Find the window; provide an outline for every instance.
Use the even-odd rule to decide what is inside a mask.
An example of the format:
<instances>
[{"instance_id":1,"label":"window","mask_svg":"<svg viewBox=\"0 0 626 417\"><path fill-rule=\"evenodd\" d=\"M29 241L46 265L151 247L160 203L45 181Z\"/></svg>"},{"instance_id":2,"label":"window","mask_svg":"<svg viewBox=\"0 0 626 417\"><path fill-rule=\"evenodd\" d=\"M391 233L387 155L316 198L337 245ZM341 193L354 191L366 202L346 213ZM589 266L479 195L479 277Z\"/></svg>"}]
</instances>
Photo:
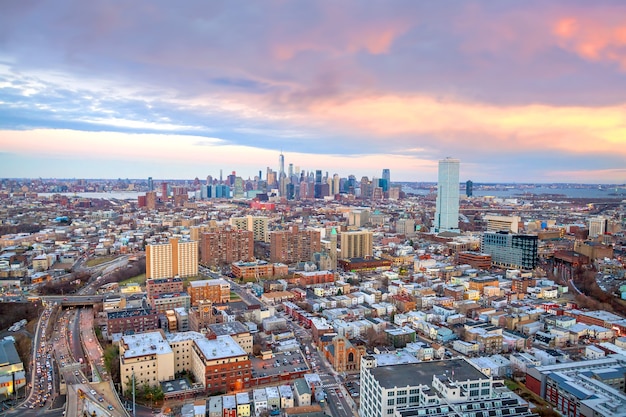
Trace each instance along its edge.
<instances>
[{"instance_id":1,"label":"window","mask_svg":"<svg viewBox=\"0 0 626 417\"><path fill-rule=\"evenodd\" d=\"M388 391L387 396L389 397L391 397L395 396L395 392L393 391Z\"/></svg>"},{"instance_id":2,"label":"window","mask_svg":"<svg viewBox=\"0 0 626 417\"><path fill-rule=\"evenodd\" d=\"M397 394L399 395L397 396L405 396L407 394L407 390L398 390Z\"/></svg>"},{"instance_id":3,"label":"window","mask_svg":"<svg viewBox=\"0 0 626 417\"><path fill-rule=\"evenodd\" d=\"M393 406L395 404L394 399L388 399L387 405L389 406Z\"/></svg>"}]
</instances>

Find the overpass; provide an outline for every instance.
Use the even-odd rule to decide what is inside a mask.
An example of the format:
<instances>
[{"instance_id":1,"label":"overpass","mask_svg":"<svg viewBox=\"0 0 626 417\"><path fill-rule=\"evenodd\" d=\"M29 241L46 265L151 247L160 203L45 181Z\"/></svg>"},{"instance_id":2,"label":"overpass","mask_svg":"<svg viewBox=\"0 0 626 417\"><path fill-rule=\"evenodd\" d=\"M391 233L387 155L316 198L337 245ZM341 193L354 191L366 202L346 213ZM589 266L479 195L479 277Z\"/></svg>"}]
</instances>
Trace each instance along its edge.
<instances>
[{"instance_id":1,"label":"overpass","mask_svg":"<svg viewBox=\"0 0 626 417\"><path fill-rule=\"evenodd\" d=\"M96 303L102 302L105 297L105 295L98 294L100 295L78 295L56 296L41 296L40 299L45 301L48 303L57 303L64 307L92 307Z\"/></svg>"}]
</instances>

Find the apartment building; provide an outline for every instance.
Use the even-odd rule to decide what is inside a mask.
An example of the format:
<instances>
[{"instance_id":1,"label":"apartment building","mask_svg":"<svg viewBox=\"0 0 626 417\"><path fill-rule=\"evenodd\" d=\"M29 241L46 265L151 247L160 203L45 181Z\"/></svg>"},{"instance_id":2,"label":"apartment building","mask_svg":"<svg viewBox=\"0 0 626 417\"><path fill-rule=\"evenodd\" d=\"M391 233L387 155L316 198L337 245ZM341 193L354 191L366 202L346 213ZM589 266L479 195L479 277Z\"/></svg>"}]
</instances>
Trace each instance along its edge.
<instances>
[{"instance_id":1,"label":"apartment building","mask_svg":"<svg viewBox=\"0 0 626 417\"><path fill-rule=\"evenodd\" d=\"M223 230L205 233L201 233L200 246L200 262L206 266L219 266L228 264L239 261L250 261L254 259L254 235L252 231L235 229L236 230Z\"/></svg>"},{"instance_id":2,"label":"apartment building","mask_svg":"<svg viewBox=\"0 0 626 417\"><path fill-rule=\"evenodd\" d=\"M296 226L292 226L287 230L270 232L270 261L291 264L303 261L310 261L314 253L321 251L321 247L320 232L316 230L301 230Z\"/></svg>"},{"instance_id":3,"label":"apartment building","mask_svg":"<svg viewBox=\"0 0 626 417\"><path fill-rule=\"evenodd\" d=\"M181 242L178 238L170 238L168 243L149 245L146 246L146 279L158 278L183 277L194 276L198 274L198 241Z\"/></svg>"}]
</instances>

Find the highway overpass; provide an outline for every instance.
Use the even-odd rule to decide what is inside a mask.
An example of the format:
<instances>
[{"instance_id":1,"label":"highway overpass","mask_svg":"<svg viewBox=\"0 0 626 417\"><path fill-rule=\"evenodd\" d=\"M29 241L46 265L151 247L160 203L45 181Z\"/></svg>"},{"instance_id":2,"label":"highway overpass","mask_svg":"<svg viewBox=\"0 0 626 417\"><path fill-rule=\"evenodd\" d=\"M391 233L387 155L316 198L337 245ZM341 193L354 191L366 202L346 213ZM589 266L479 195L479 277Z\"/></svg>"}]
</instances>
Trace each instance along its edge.
<instances>
[{"instance_id":1,"label":"highway overpass","mask_svg":"<svg viewBox=\"0 0 626 417\"><path fill-rule=\"evenodd\" d=\"M48 303L59 303L63 307L87 307L92 306L96 303L102 302L105 296L103 295L69 295L65 296L41 296L40 298Z\"/></svg>"}]
</instances>

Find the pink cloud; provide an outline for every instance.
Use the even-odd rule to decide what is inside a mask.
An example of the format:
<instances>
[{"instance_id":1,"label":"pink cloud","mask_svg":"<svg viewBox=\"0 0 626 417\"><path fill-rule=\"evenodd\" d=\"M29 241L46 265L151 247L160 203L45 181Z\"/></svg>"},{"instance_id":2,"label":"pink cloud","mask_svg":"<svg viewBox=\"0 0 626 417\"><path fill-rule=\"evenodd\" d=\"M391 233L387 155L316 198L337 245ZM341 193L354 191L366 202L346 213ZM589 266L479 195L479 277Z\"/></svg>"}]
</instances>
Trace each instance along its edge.
<instances>
[{"instance_id":1,"label":"pink cloud","mask_svg":"<svg viewBox=\"0 0 626 417\"><path fill-rule=\"evenodd\" d=\"M622 70L626 70L626 25L622 20L616 21L610 16L600 16L592 14L591 16L580 16L576 18L562 18L555 22L553 31L557 38L560 46L577 54L587 60L594 61L615 62L619 63Z\"/></svg>"}]
</instances>

